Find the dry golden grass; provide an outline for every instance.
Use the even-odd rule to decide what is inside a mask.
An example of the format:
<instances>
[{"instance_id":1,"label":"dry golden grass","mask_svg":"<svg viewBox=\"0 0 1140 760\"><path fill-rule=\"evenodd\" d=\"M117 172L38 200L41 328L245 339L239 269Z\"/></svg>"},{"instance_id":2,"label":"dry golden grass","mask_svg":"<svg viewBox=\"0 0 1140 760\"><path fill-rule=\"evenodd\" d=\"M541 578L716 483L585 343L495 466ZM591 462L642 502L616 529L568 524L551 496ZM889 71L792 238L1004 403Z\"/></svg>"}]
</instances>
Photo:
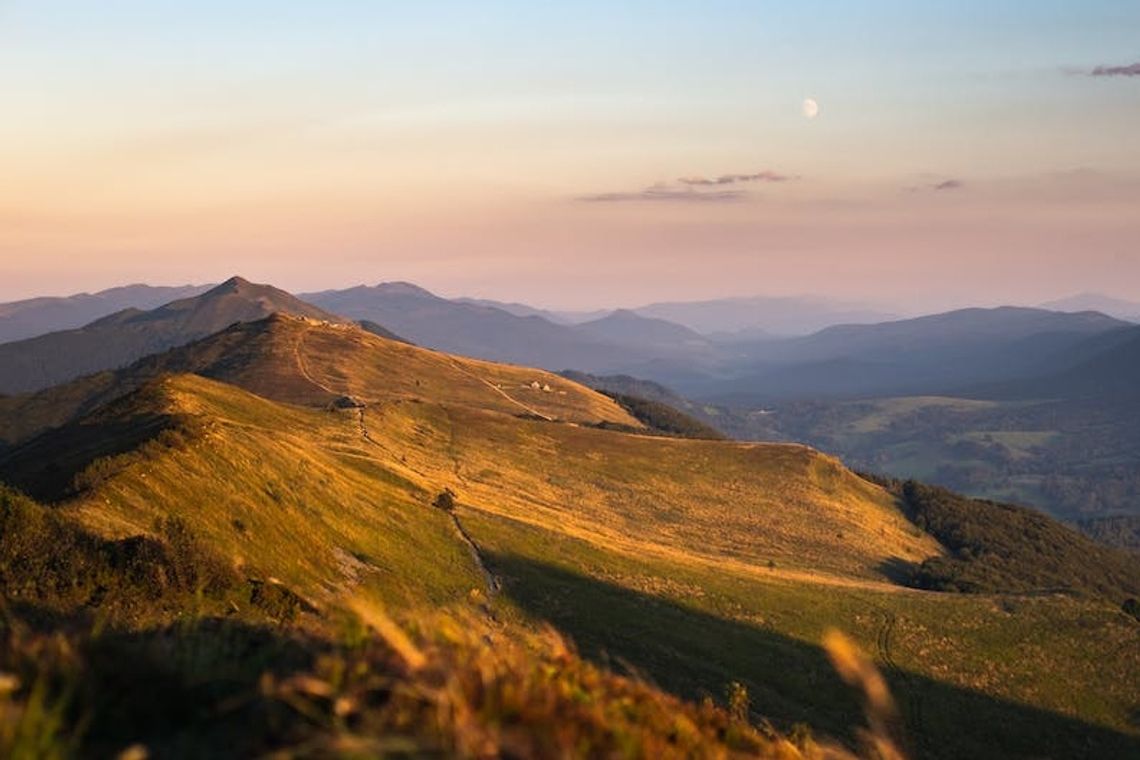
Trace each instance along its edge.
<instances>
[{"instance_id":1,"label":"dry golden grass","mask_svg":"<svg viewBox=\"0 0 1140 760\"><path fill-rule=\"evenodd\" d=\"M868 647L896 614L899 621L889 657L901 667L929 678L1125 730L1137 689L1105 671L1106 660L1133 674L1140 664L1120 654L1134 636L1110 611L1067 600L1026 600L1015 617L993 599L936 596L893 586L884 568L891 562L920 560L940 551L937 543L908 524L885 491L856 477L832 459L804 447L670 439L600 430L583 425L626 414L606 398L575 385L551 394L522 387L537 371L455 359L353 331L278 320L241 347L249 355L231 361L228 379L273 398L322 408L278 404L230 385L189 375L170 377L151 390L173 415L199 420L202 433L173 448L154 444L111 464L83 497L65 506L102 533L119 536L151 531L157 517L173 513L250 574L278 578L324 610L350 596L400 609L456 604L485 582L446 514L429 506L448 487L458 495L456 513L481 547L572 567L584 576L697 609L703 614L814 645L825 627L839 625ZM713 689L723 688L725 671L752 666L746 657L721 661L708 653ZM342 393L367 401L365 410L326 411L323 404ZM512 399L519 399L542 415L579 423L535 420ZM1053 684L1055 669L1069 674L1064 686Z\"/></svg>"},{"instance_id":2,"label":"dry golden grass","mask_svg":"<svg viewBox=\"0 0 1140 760\"><path fill-rule=\"evenodd\" d=\"M278 315L259 336L258 361L252 363L238 384L268 397L303 403L312 401L314 389L331 395L350 395L370 404L407 400L426 400L495 411L514 416L527 415L580 423L609 422L637 427L642 426L609 397L545 371L458 357L378 337L363 330L317 324ZM300 377L308 381L308 389L302 384L282 394L282 378L294 382ZM273 362L265 362L266 355L274 356Z\"/></svg>"},{"instance_id":3,"label":"dry golden grass","mask_svg":"<svg viewBox=\"0 0 1140 760\"><path fill-rule=\"evenodd\" d=\"M271 632L215 621L200 629L191 625L136 633L137 661L119 665L135 678L161 678L165 687L154 695L99 692L118 681L115 661L98 652L122 646L76 629L48 637L10 618L0 630L0 756L15 758L210 756L252 756L282 758L436 757L475 758L760 758L764 760L853 760L857 757L897 759L902 755L882 752L893 745L871 714L860 755L800 729L793 738L749 721L747 691L735 683L726 705L685 702L642 681L620 676L580 658L572 644L550 626L533 631L499 625L473 613L405 615L402 626L373 602L350 601L359 618L345 617L343 637ZM133 714L147 698L179 713L164 715L164 722L184 728L180 737L137 723ZM259 643L266 669L234 662L251 638ZM304 663L294 659L298 646L310 652ZM860 659L858 666L874 677L874 667Z\"/></svg>"},{"instance_id":4,"label":"dry golden grass","mask_svg":"<svg viewBox=\"0 0 1140 760\"><path fill-rule=\"evenodd\" d=\"M532 632L505 629L474 616L417 616L410 621L414 631L407 632L376 604L357 600L349 604L385 645L385 649L363 648L345 658L325 656L314 671L265 686L266 692L294 707L298 715L323 729L315 739L309 738L299 754L375 756L394 751L439 751L458 758L561 758L584 757L643 758L762 758L766 760L855 760L856 755L841 746L801 734L795 742L771 729L760 731L748 721L748 694L737 685L726 709L706 700L700 705L684 702L638 680L617 676L579 658L572 644L550 626ZM870 729L863 732L865 757L902 760L902 753L886 754L894 745L874 714L869 714ZM877 670L846 640L832 644L873 678Z\"/></svg>"},{"instance_id":5,"label":"dry golden grass","mask_svg":"<svg viewBox=\"0 0 1140 760\"><path fill-rule=\"evenodd\" d=\"M323 406L345 394L373 403L404 401L443 401L503 412L586 424L609 423L638 427L642 425L609 397L546 371L457 357L385 339L352 326L324 324L278 314L260 322L238 324L196 343L146 358L123 370L99 373L29 396L0 397L0 442L15 443L73 419L78 415L167 373L197 373L237 385L272 400L302 405Z\"/></svg>"},{"instance_id":6,"label":"dry golden grass","mask_svg":"<svg viewBox=\"0 0 1140 760\"><path fill-rule=\"evenodd\" d=\"M880 567L893 558L916 562L940 552L936 542L915 530L884 491L852 475L835 460L801 446L702 441L619 434L587 428L517 420L465 407L425 405L388 407L369 414L369 435L387 452L398 452L412 467L455 490L464 508L481 510L636 553L671 553L686 559L706 558L764 569L773 560L777 568L874 581L887 581Z\"/></svg>"},{"instance_id":7,"label":"dry golden grass","mask_svg":"<svg viewBox=\"0 0 1140 760\"><path fill-rule=\"evenodd\" d=\"M851 474L834 460L799 446L711 442L628 435L584 427L520 419L506 413L398 400L364 410L368 439L363 438L355 411L333 413L280 406L228 386L192 376L178 376L162 383L171 412L209 420L208 433L168 458L134 462L128 472L112 478L82 501L90 523L122 534L146 530L156 516L172 510L192 521L200 518L211 540L230 548L237 562L251 562L306 588L340 589L346 575L329 570L346 564L339 554L379 556L376 538L369 542L361 532L416 515L447 535L446 519L422 508L444 487L456 491L462 510L481 510L634 554L650 554L682 562L715 562L795 579L837 583L888 582L880 567L891 558L918 561L939 551L932 539L913 530L885 492ZM248 525L249 536L233 531L234 518Z\"/></svg>"}]
</instances>

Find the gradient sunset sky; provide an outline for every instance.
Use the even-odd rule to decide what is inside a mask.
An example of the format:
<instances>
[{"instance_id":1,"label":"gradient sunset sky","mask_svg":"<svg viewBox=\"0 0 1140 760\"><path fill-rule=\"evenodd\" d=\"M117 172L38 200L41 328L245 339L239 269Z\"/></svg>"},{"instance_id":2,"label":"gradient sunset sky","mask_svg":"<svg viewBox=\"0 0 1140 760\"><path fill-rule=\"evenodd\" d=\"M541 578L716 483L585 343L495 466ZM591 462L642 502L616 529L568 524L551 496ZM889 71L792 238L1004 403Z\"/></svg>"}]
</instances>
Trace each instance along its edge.
<instances>
[{"instance_id":1,"label":"gradient sunset sky","mask_svg":"<svg viewBox=\"0 0 1140 760\"><path fill-rule=\"evenodd\" d=\"M562 307L592 307L737 295L810 293L904 310L1006 302L1033 303L1090 289L1140 299L1140 2L861 2L400 2L0 0L0 300L96 289L136 281L164 284L218 281L234 273L299 291L405 279L447 295L468 294ZM816 119L803 114L806 97L819 103Z\"/></svg>"}]
</instances>

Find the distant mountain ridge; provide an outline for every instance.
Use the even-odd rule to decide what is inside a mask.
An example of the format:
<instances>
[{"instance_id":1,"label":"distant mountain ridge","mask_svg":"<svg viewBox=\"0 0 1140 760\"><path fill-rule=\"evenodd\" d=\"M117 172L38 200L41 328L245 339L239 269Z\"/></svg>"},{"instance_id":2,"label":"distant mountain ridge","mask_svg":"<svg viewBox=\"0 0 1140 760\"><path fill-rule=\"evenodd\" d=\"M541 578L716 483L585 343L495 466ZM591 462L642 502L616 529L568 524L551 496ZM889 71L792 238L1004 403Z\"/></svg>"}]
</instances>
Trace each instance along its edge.
<instances>
[{"instance_id":1,"label":"distant mountain ridge","mask_svg":"<svg viewBox=\"0 0 1140 760\"><path fill-rule=\"evenodd\" d=\"M1099 293L1082 293L1076 295L1051 301L1041 304L1041 308L1059 311L1073 312L1080 311L1097 311L1117 318L1140 323L1140 301L1135 301L1118 298Z\"/></svg>"},{"instance_id":2,"label":"distant mountain ridge","mask_svg":"<svg viewBox=\"0 0 1140 760\"><path fill-rule=\"evenodd\" d=\"M410 283L396 282L345 289L302 294L301 298L318 306L358 321L369 320L420 345L442 351L496 361L537 366L553 371L572 368L588 371L611 371L655 358L656 354L645 345L617 339L617 335L606 330L615 323L596 324L592 327L558 324L538 315L519 316L500 308L463 300L448 300Z\"/></svg>"},{"instance_id":3,"label":"distant mountain ridge","mask_svg":"<svg viewBox=\"0 0 1140 760\"><path fill-rule=\"evenodd\" d=\"M276 312L334 322L344 320L274 287L253 284L237 276L200 295L173 301L150 311L127 309L100 319L82 328L58 332L0 345L0 393L8 394L29 392L55 385L86 374L123 366L143 357L210 335L234 323L258 320Z\"/></svg>"},{"instance_id":4,"label":"distant mountain ridge","mask_svg":"<svg viewBox=\"0 0 1140 760\"><path fill-rule=\"evenodd\" d=\"M77 328L103 317L130 308L146 310L180 299L196 296L209 290L214 285L154 286L142 284L130 284L93 293L84 293L63 297L40 297L0 304L0 343L26 339L51 332Z\"/></svg>"},{"instance_id":5,"label":"distant mountain ridge","mask_svg":"<svg viewBox=\"0 0 1140 760\"><path fill-rule=\"evenodd\" d=\"M707 348L711 345L707 338L684 326L662 319L644 316L632 310L619 309L604 317L573 326L577 332L600 339L617 343L673 349L698 348Z\"/></svg>"},{"instance_id":6,"label":"distant mountain ridge","mask_svg":"<svg viewBox=\"0 0 1140 760\"><path fill-rule=\"evenodd\" d=\"M1071 353L1075 357L1071 365L1028 378L982 389L979 394L999 398L1032 399L1093 399L1105 403L1118 403L1122 400L1135 400L1135 406L1140 407L1140 327L1127 327L1089 341Z\"/></svg>"},{"instance_id":7,"label":"distant mountain ridge","mask_svg":"<svg viewBox=\"0 0 1140 760\"><path fill-rule=\"evenodd\" d=\"M9 445L69 422L164 375L190 373L231 384L275 401L319 407L335 402L343 394L368 401L415 398L458 404L469 403L507 413L591 423L608 423L638 426L638 422L610 399L562 377L534 369L491 364L480 360L451 357L373 332L368 327L314 320L311 315L292 315L280 310L260 319L240 321L200 339L140 358L126 367L85 376L35 393L0 399L0 446Z\"/></svg>"},{"instance_id":8,"label":"distant mountain ridge","mask_svg":"<svg viewBox=\"0 0 1140 760\"><path fill-rule=\"evenodd\" d=\"M541 308L518 302L503 302L494 300L468 297L459 297L450 300L459 303L496 308L518 316L538 316L557 324L574 325L602 318L610 314L615 310L609 309L603 309L587 311L559 310Z\"/></svg>"},{"instance_id":9,"label":"distant mountain ridge","mask_svg":"<svg viewBox=\"0 0 1140 760\"><path fill-rule=\"evenodd\" d=\"M233 280L204 294L205 302L183 299L147 313L134 307L103 316L82 329L41 336L28 344L0 346L0 393L24 392L57 383L80 374L123 365L139 357L208 335L234 322L259 319L274 311L331 320L348 318L368 326L375 333L451 353L560 371L568 369L600 375L629 374L660 382L690 397L741 406L763 405L779 399L882 396L957 392L1066 371L1110 346L1112 333L1131 324L1093 311L1064 312L1022 307L972 308L914 318L864 324L858 320L884 316L870 311L843 311L843 305L812 298L745 298L683 303L664 303L594 314L565 314L514 303L442 298L410 282L392 282L292 296L282 291L256 292L248 282ZM808 335L780 338L772 333L845 316L856 321L829 325ZM715 328L739 330L708 335Z\"/></svg>"},{"instance_id":10,"label":"distant mountain ridge","mask_svg":"<svg viewBox=\"0 0 1140 760\"><path fill-rule=\"evenodd\" d=\"M663 319L683 325L702 334L732 339L734 334L753 335L760 333L787 336L807 335L833 325L847 323L876 323L898 318L894 314L859 306L832 302L825 299L810 297L778 297L757 296L685 302L658 302L639 307L633 310L644 316Z\"/></svg>"},{"instance_id":11,"label":"distant mountain ridge","mask_svg":"<svg viewBox=\"0 0 1140 760\"><path fill-rule=\"evenodd\" d=\"M456 302L497 308L519 316L538 316L557 324L578 325L599 320L619 312L628 312L647 318L664 320L687 328L706 337L732 341L761 336L795 336L809 334L832 325L846 323L876 323L898 318L894 313L812 297L753 296L692 301L658 302L632 307L581 311L548 309L517 302L504 302L487 299L465 298L451 299Z\"/></svg>"},{"instance_id":12,"label":"distant mountain ridge","mask_svg":"<svg viewBox=\"0 0 1140 760\"><path fill-rule=\"evenodd\" d=\"M980 384L1038 375L1068 367L1071 353L1089 340L1125 327L1129 324L1096 312L1065 313L1021 307L1000 307L992 309L975 308L871 325L837 325L805 337L780 341L760 341L740 346L747 357L730 379L707 383L704 388L683 387L679 390L737 403L756 404L780 398L847 397L945 393Z\"/></svg>"}]
</instances>

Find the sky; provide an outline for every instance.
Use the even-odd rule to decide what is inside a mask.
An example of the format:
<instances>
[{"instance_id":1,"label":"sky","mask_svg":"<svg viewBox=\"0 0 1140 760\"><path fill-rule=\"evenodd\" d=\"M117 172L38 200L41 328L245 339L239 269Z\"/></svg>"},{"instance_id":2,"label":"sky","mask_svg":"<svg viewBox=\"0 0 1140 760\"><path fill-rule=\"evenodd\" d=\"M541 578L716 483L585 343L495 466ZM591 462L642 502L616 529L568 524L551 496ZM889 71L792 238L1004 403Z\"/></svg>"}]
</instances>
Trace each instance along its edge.
<instances>
[{"instance_id":1,"label":"sky","mask_svg":"<svg viewBox=\"0 0 1140 760\"><path fill-rule=\"evenodd\" d=\"M1140 299L1140 2L801 2L717 1L436 2L336 1L0 0L0 300L93 290L131 282L166 284L217 282L233 274L299 291L408 279L445 295L475 295L568 309L730 296L810 294L903 310L1000 303L1035 303L1087 290ZM813 119L803 107L809 97L819 106Z\"/></svg>"}]
</instances>

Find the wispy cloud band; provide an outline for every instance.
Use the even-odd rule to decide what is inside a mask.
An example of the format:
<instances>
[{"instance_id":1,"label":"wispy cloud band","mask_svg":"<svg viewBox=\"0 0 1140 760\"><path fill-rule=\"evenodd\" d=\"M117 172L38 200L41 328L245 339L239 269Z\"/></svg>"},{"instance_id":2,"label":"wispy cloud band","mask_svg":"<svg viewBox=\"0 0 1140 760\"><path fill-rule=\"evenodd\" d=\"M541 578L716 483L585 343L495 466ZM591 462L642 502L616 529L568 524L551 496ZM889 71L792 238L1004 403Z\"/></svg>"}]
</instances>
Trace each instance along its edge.
<instances>
[{"instance_id":1,"label":"wispy cloud band","mask_svg":"<svg viewBox=\"0 0 1140 760\"><path fill-rule=\"evenodd\" d=\"M731 174L721 175L713 178L697 177L687 177L677 180L682 184L695 187L720 186L745 183L766 182L784 182L795 178L793 177L768 170L750 174Z\"/></svg>"},{"instance_id":2,"label":"wispy cloud band","mask_svg":"<svg viewBox=\"0 0 1140 760\"><path fill-rule=\"evenodd\" d=\"M1113 77L1122 76L1127 77L1136 76L1140 76L1140 62L1121 66L1097 66L1090 71L1089 75L1095 77Z\"/></svg>"},{"instance_id":3,"label":"wispy cloud band","mask_svg":"<svg viewBox=\"0 0 1140 760\"><path fill-rule=\"evenodd\" d=\"M907 186L903 189L907 192L915 193L924 192L943 192L959 190L966 186L962 180L954 178L941 179L933 178L928 178L920 184Z\"/></svg>"},{"instance_id":4,"label":"wispy cloud band","mask_svg":"<svg viewBox=\"0 0 1140 760\"><path fill-rule=\"evenodd\" d=\"M705 203L739 202L747 195L743 192L732 190L709 192L700 192L690 188L678 188L665 185L656 185L639 191L601 193L577 197L579 201L596 203L642 201L692 202Z\"/></svg>"},{"instance_id":5,"label":"wispy cloud band","mask_svg":"<svg viewBox=\"0 0 1140 760\"><path fill-rule=\"evenodd\" d=\"M634 192L610 192L579 196L576 200L584 202L599 203L650 201L701 203L724 203L744 200L749 194L743 189L712 189L752 183L778 183L793 180L798 177L767 170L754 173L742 173L718 175L714 177L692 176L680 178L673 183L659 183Z\"/></svg>"}]
</instances>

